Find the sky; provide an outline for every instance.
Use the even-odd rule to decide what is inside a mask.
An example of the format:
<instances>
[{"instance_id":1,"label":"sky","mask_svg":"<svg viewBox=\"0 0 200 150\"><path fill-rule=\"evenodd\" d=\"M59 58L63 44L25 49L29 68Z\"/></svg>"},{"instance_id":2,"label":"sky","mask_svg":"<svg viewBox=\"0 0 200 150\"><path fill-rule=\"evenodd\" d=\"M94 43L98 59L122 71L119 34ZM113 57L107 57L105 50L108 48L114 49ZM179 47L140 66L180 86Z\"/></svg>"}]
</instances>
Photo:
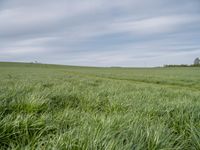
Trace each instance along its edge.
<instances>
[{"instance_id":1,"label":"sky","mask_svg":"<svg viewBox=\"0 0 200 150\"><path fill-rule=\"evenodd\" d=\"M30 62L37 61L43 63L72 65L85 66L103 66L146 67L161 66L165 64L192 64L194 59L200 56L200 0L0 0L0 61L25 62Z\"/></svg>"}]
</instances>

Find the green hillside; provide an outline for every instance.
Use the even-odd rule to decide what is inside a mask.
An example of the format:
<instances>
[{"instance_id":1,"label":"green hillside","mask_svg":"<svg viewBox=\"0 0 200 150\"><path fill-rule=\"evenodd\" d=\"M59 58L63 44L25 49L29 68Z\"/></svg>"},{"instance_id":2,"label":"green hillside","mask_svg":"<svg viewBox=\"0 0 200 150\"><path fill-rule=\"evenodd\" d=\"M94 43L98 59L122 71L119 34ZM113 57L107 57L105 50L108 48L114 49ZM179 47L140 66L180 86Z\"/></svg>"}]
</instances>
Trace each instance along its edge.
<instances>
[{"instance_id":1,"label":"green hillside","mask_svg":"<svg viewBox=\"0 0 200 150\"><path fill-rule=\"evenodd\" d=\"M13 63L0 63L0 149L71 149L75 150L82 149L98 150L109 149L115 149L124 150L135 149L139 150L176 149L184 150L191 149L200 149L200 67L144 68L125 68L115 67L107 68L85 67L66 66L39 64Z\"/></svg>"}]
</instances>

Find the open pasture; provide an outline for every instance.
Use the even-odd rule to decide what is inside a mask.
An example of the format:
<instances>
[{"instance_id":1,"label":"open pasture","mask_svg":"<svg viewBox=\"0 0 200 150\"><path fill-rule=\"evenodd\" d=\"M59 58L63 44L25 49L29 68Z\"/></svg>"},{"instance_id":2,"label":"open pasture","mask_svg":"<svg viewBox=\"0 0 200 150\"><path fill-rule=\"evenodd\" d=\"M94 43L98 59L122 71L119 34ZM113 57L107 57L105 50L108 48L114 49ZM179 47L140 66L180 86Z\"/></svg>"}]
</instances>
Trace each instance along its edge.
<instances>
[{"instance_id":1,"label":"open pasture","mask_svg":"<svg viewBox=\"0 0 200 150\"><path fill-rule=\"evenodd\" d=\"M80 149L99 150L103 149L136 150L178 149L182 150L195 149L200 149L200 69L191 67L163 68L121 68L113 67L109 68L79 67L38 64L7 63L0 63L0 149L69 149L76 150Z\"/></svg>"}]
</instances>

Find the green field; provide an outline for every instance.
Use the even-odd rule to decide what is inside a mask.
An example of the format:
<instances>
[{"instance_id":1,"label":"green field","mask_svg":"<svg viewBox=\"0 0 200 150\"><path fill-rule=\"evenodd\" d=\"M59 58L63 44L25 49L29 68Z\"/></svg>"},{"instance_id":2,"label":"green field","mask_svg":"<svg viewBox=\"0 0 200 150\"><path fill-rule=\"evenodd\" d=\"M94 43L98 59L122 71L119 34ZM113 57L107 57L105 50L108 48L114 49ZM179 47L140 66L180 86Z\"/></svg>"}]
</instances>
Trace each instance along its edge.
<instances>
[{"instance_id":1,"label":"green field","mask_svg":"<svg viewBox=\"0 0 200 150\"><path fill-rule=\"evenodd\" d=\"M163 149L167 150L178 149L183 150L194 149L200 149L200 68L196 67L160 68L113 68L78 67L51 65L34 64L12 63L0 63L0 149L65 149L80 150L84 149L95 150L152 150Z\"/></svg>"}]
</instances>

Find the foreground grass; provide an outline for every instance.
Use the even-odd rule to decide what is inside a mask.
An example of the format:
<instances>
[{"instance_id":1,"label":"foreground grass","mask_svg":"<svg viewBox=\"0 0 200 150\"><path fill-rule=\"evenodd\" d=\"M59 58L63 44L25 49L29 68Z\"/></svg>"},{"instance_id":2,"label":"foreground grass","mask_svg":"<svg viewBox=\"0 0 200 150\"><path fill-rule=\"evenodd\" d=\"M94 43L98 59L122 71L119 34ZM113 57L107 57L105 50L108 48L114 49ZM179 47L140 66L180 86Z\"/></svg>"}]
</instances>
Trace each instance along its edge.
<instances>
[{"instance_id":1,"label":"foreground grass","mask_svg":"<svg viewBox=\"0 0 200 150\"><path fill-rule=\"evenodd\" d=\"M7 63L0 63L0 149L89 149L93 150L98 149L135 149L139 150L176 149L184 150L189 149L200 149L200 68L164 68L142 69L120 68L95 68L45 65Z\"/></svg>"}]
</instances>

